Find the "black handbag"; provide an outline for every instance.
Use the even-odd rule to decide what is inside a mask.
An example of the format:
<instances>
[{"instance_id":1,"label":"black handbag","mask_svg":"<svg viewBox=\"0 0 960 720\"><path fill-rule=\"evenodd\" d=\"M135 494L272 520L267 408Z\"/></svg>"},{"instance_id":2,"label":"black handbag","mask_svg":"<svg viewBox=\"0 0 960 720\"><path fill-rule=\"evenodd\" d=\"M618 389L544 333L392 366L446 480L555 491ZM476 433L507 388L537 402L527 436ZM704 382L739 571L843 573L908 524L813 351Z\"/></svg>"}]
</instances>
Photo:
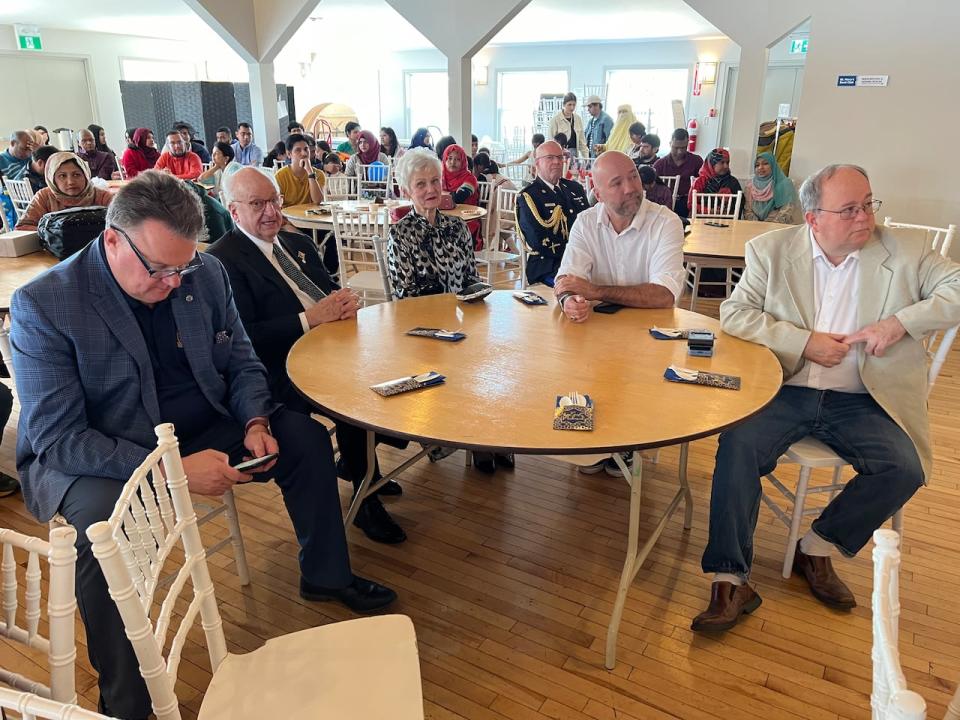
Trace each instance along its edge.
<instances>
[{"instance_id":1,"label":"black handbag","mask_svg":"<svg viewBox=\"0 0 960 720\"><path fill-rule=\"evenodd\" d=\"M86 206L67 209L46 214L41 219L38 225L38 234L41 245L58 259L62 260L81 250L92 240L99 236L105 227L107 208L103 206Z\"/></svg>"}]
</instances>

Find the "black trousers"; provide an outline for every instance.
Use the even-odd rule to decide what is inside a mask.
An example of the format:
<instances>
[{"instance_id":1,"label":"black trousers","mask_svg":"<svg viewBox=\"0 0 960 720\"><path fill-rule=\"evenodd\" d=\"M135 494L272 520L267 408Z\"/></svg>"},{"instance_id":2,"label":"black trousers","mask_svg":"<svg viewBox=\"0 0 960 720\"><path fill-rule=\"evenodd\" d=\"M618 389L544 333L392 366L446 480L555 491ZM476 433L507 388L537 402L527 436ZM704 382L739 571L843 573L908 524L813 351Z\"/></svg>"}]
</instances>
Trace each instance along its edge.
<instances>
[{"instance_id":1,"label":"black trousers","mask_svg":"<svg viewBox=\"0 0 960 720\"><path fill-rule=\"evenodd\" d=\"M272 474L280 488L300 546L299 560L302 576L313 585L334 588L347 587L353 580L344 530L330 439L323 427L305 415L283 408L271 415L271 430L278 442L280 454ZM90 661L98 673L102 707L113 716L126 719L145 718L152 712L149 695L138 669L138 662L124 631L123 625L85 532L90 525L109 517L124 484L116 479L85 476L74 481L63 500L59 511L78 531L76 589L79 608L86 628ZM243 428L234 421L226 418L195 438L179 438L183 457L210 447L228 453L234 464L247 452L242 444Z\"/></svg>"},{"instance_id":2,"label":"black trousers","mask_svg":"<svg viewBox=\"0 0 960 720\"><path fill-rule=\"evenodd\" d=\"M0 382L0 443L2 443L2 432L7 423L12 412L13 402L13 395L11 390L4 384Z\"/></svg>"}]
</instances>

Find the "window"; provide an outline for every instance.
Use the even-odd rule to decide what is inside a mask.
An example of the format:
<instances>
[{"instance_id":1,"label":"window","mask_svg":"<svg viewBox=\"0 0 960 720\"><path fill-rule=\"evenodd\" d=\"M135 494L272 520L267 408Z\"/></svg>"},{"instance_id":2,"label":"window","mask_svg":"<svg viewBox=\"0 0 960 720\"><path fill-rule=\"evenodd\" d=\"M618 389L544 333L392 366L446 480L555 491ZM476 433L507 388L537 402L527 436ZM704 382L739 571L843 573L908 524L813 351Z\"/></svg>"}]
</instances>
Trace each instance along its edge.
<instances>
[{"instance_id":1,"label":"window","mask_svg":"<svg viewBox=\"0 0 960 720\"><path fill-rule=\"evenodd\" d=\"M449 119L448 76L446 71L412 71L405 73L406 124L408 137L412 136L418 128L424 127L433 128L431 135L439 128L440 135L433 135L434 144L444 135L448 134L447 124Z\"/></svg>"},{"instance_id":2,"label":"window","mask_svg":"<svg viewBox=\"0 0 960 720\"><path fill-rule=\"evenodd\" d=\"M198 79L196 64L189 62L145 59L123 58L121 62L121 76L123 80L130 81L193 81Z\"/></svg>"},{"instance_id":3,"label":"window","mask_svg":"<svg viewBox=\"0 0 960 720\"><path fill-rule=\"evenodd\" d=\"M521 71L499 72L497 76L498 97L497 101L498 117L497 130L500 142L509 148L529 148L531 134L538 131L534 127L534 116L539 104L541 94L562 95L569 90L569 79L567 70L538 70L536 71Z\"/></svg>"},{"instance_id":4,"label":"window","mask_svg":"<svg viewBox=\"0 0 960 720\"><path fill-rule=\"evenodd\" d=\"M615 120L618 106L629 103L638 120L643 123L649 132L658 134L665 147L674 128L672 100L680 100L686 105L688 89L688 69L622 69L608 70L606 74L607 88L607 101L605 109Z\"/></svg>"}]
</instances>

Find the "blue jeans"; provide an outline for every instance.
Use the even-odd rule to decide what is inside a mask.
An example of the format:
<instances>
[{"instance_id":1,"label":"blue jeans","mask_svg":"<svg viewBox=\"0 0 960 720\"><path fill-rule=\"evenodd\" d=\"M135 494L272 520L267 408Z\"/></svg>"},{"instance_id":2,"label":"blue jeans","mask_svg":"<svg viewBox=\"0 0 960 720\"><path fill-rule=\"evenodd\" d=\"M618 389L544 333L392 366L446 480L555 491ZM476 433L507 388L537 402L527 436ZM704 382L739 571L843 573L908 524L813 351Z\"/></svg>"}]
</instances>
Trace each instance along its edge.
<instances>
[{"instance_id":1,"label":"blue jeans","mask_svg":"<svg viewBox=\"0 0 960 720\"><path fill-rule=\"evenodd\" d=\"M705 573L729 573L748 578L753 558L753 540L761 499L761 477L773 471L779 457L793 443L810 434L826 444L855 469L857 474L812 523L813 532L834 545L845 555L852 558L870 539L873 532L888 519L923 485L923 471L913 442L869 394L857 394L784 386L769 406L749 420L720 435L712 486L709 537L701 563Z\"/></svg>"}]
</instances>

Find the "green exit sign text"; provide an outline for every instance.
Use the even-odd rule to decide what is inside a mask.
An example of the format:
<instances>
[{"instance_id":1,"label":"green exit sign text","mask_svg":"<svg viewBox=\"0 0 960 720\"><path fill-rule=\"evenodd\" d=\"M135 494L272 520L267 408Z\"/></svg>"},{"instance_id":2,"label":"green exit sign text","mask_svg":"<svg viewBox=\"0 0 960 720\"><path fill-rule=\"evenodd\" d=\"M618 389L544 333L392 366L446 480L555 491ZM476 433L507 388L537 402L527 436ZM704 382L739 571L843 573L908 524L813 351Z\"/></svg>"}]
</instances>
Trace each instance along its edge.
<instances>
[{"instance_id":1,"label":"green exit sign text","mask_svg":"<svg viewBox=\"0 0 960 720\"><path fill-rule=\"evenodd\" d=\"M790 50L788 51L792 54L806 54L808 50L808 38L804 38L800 39L791 39Z\"/></svg>"},{"instance_id":2,"label":"green exit sign text","mask_svg":"<svg viewBox=\"0 0 960 720\"><path fill-rule=\"evenodd\" d=\"M20 50L31 51L42 51L42 42L39 29L37 26L14 25L18 46Z\"/></svg>"}]
</instances>

